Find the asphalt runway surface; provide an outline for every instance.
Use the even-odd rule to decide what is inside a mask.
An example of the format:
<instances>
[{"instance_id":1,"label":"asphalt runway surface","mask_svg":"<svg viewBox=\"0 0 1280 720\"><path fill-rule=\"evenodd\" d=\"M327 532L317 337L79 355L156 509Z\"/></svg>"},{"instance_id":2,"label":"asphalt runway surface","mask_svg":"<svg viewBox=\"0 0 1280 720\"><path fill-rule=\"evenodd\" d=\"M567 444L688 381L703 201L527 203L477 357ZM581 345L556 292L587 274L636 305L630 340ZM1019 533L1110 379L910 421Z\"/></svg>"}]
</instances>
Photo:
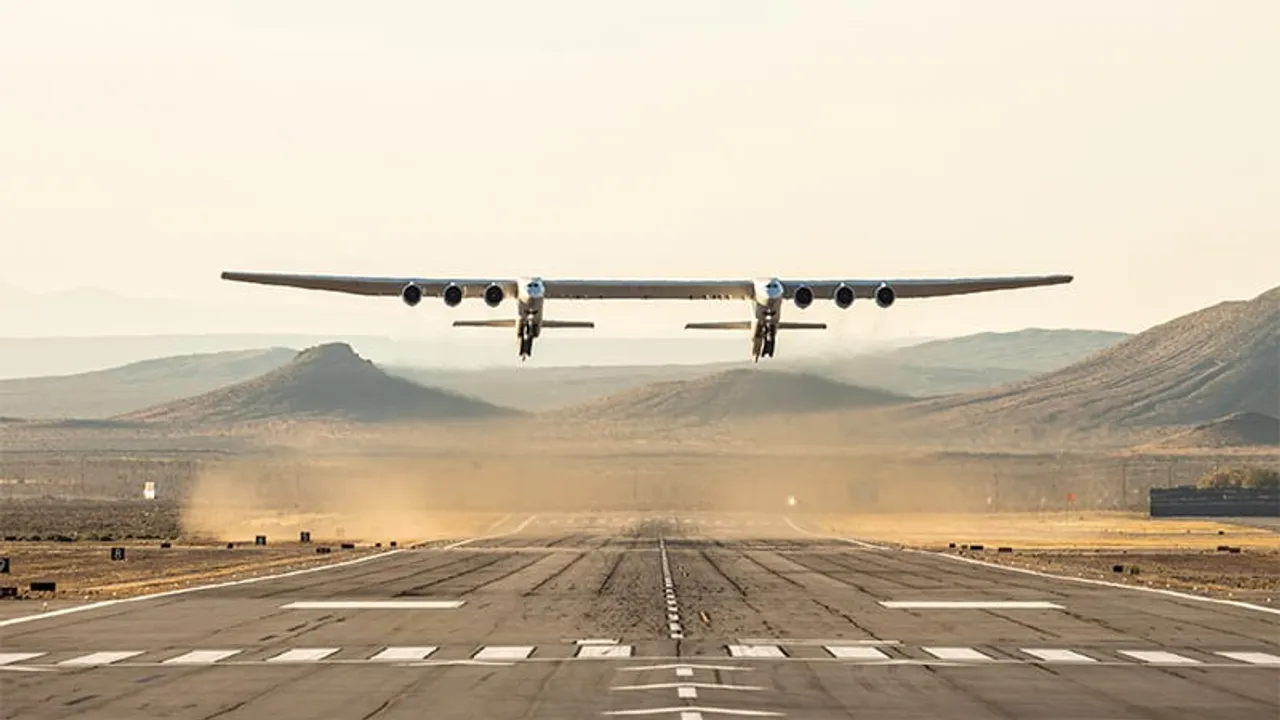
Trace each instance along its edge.
<instances>
[{"instance_id":1,"label":"asphalt runway surface","mask_svg":"<svg viewBox=\"0 0 1280 720\"><path fill-rule=\"evenodd\" d=\"M428 718L900 718L1275 719L1280 716L1280 613L1022 573L931 554L813 535L799 516L625 514L513 516L481 538L401 550L325 570L98 607L19 622L0 620L0 710L5 718L359 719Z\"/></svg>"}]
</instances>

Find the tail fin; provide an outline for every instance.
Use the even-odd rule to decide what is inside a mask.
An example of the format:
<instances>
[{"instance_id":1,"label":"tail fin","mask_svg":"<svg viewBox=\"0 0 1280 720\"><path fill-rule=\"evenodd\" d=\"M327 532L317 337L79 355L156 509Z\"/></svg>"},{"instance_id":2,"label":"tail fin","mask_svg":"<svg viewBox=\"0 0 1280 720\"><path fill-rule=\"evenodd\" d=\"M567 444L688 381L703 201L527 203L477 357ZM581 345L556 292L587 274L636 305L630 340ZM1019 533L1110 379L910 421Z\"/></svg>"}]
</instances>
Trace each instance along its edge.
<instances>
[{"instance_id":1,"label":"tail fin","mask_svg":"<svg viewBox=\"0 0 1280 720\"><path fill-rule=\"evenodd\" d=\"M727 321L723 322L701 322L687 323L684 329L728 330L750 330L753 324L749 321Z\"/></svg>"}]
</instances>

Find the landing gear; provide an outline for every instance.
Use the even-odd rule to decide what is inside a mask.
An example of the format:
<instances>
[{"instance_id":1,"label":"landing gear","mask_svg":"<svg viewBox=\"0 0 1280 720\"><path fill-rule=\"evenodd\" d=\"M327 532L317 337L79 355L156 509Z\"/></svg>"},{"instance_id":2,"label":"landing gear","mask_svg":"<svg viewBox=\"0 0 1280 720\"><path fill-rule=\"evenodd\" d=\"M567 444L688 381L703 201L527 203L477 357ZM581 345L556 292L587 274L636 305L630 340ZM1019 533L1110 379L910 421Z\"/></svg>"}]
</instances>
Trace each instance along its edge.
<instances>
[{"instance_id":1,"label":"landing gear","mask_svg":"<svg viewBox=\"0 0 1280 720\"><path fill-rule=\"evenodd\" d=\"M776 328L768 325L762 324L758 329L752 343L752 350L753 360L757 362L762 357L773 357L776 343Z\"/></svg>"},{"instance_id":2,"label":"landing gear","mask_svg":"<svg viewBox=\"0 0 1280 720\"><path fill-rule=\"evenodd\" d=\"M521 322L518 327L519 349L519 355L522 362L532 354L534 340L538 335L538 328L536 324L531 322Z\"/></svg>"}]
</instances>

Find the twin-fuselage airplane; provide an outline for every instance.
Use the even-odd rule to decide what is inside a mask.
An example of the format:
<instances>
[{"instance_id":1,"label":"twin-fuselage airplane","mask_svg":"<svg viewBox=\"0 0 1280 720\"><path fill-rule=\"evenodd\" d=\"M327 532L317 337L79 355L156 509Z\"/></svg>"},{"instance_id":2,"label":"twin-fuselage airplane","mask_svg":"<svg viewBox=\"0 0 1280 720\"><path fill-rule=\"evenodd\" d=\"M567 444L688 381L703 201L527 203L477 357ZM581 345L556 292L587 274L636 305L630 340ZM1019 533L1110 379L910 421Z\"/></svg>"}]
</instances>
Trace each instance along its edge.
<instances>
[{"instance_id":1,"label":"twin-fuselage airplane","mask_svg":"<svg viewBox=\"0 0 1280 720\"><path fill-rule=\"evenodd\" d=\"M447 306L456 307L466 298L482 298L489 307L497 307L509 297L516 298L517 319L454 321L454 327L515 327L521 360L531 356L533 344L543 328L593 328L594 322L547 320L542 314L545 300L747 300L753 303L754 312L752 320L686 324L685 329L721 329L750 331L752 360L774 356L778 329L826 329L826 323L781 322L783 301L791 300L800 310L808 307L818 298L829 298L838 308L847 309L859 298L874 300L880 308L889 308L899 298L927 298L1071 283L1071 275L936 279L860 280L781 280L775 277L752 280L616 280L519 278L515 279L405 278L232 272L223 272L223 280L374 296L399 296L408 306L416 306L425 297L440 297Z\"/></svg>"}]
</instances>

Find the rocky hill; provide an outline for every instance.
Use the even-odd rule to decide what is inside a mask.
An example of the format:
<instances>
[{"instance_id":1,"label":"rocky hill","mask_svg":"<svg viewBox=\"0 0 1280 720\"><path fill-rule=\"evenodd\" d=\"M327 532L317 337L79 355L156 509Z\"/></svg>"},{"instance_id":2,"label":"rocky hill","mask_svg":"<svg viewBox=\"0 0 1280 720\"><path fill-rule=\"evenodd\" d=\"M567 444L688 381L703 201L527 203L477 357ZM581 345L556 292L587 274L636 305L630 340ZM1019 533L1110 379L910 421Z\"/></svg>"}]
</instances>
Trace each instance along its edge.
<instances>
[{"instance_id":1,"label":"rocky hill","mask_svg":"<svg viewBox=\"0 0 1280 720\"><path fill-rule=\"evenodd\" d=\"M388 375L369 361L361 358L345 342L315 346L301 352L288 364L251 380L193 397L121 415L116 419L184 424L222 424L272 420L324 420L373 423L380 422L467 419L513 415L515 411L470 398L422 386L405 379Z\"/></svg>"},{"instance_id":2,"label":"rocky hill","mask_svg":"<svg viewBox=\"0 0 1280 720\"><path fill-rule=\"evenodd\" d=\"M1276 447L1280 446L1280 419L1265 414L1250 412L1241 412L1199 425L1170 437L1159 443L1159 447L1174 448L1201 448Z\"/></svg>"},{"instance_id":3,"label":"rocky hill","mask_svg":"<svg viewBox=\"0 0 1280 720\"><path fill-rule=\"evenodd\" d=\"M911 412L937 426L1018 428L1033 436L1060 430L1083 432L1197 425L1238 413L1273 414L1280 405L1280 286L1247 301L1223 302L1161 324L1066 368L996 389L920 403Z\"/></svg>"},{"instance_id":4,"label":"rocky hill","mask_svg":"<svg viewBox=\"0 0 1280 720\"><path fill-rule=\"evenodd\" d=\"M204 393L251 379L288 364L298 353L286 348L262 349L195 354L151 359L99 371L67 375L0 380L0 414L35 419L69 418L92 419L106 418Z\"/></svg>"},{"instance_id":5,"label":"rocky hill","mask_svg":"<svg viewBox=\"0 0 1280 720\"><path fill-rule=\"evenodd\" d=\"M724 419L755 417L769 415L821 412L842 409L891 405L908 402L912 399L885 391L847 385L809 374L751 368L730 370L692 379L656 383L629 390L556 413L577 420L653 421L664 422L711 422Z\"/></svg>"}]
</instances>

